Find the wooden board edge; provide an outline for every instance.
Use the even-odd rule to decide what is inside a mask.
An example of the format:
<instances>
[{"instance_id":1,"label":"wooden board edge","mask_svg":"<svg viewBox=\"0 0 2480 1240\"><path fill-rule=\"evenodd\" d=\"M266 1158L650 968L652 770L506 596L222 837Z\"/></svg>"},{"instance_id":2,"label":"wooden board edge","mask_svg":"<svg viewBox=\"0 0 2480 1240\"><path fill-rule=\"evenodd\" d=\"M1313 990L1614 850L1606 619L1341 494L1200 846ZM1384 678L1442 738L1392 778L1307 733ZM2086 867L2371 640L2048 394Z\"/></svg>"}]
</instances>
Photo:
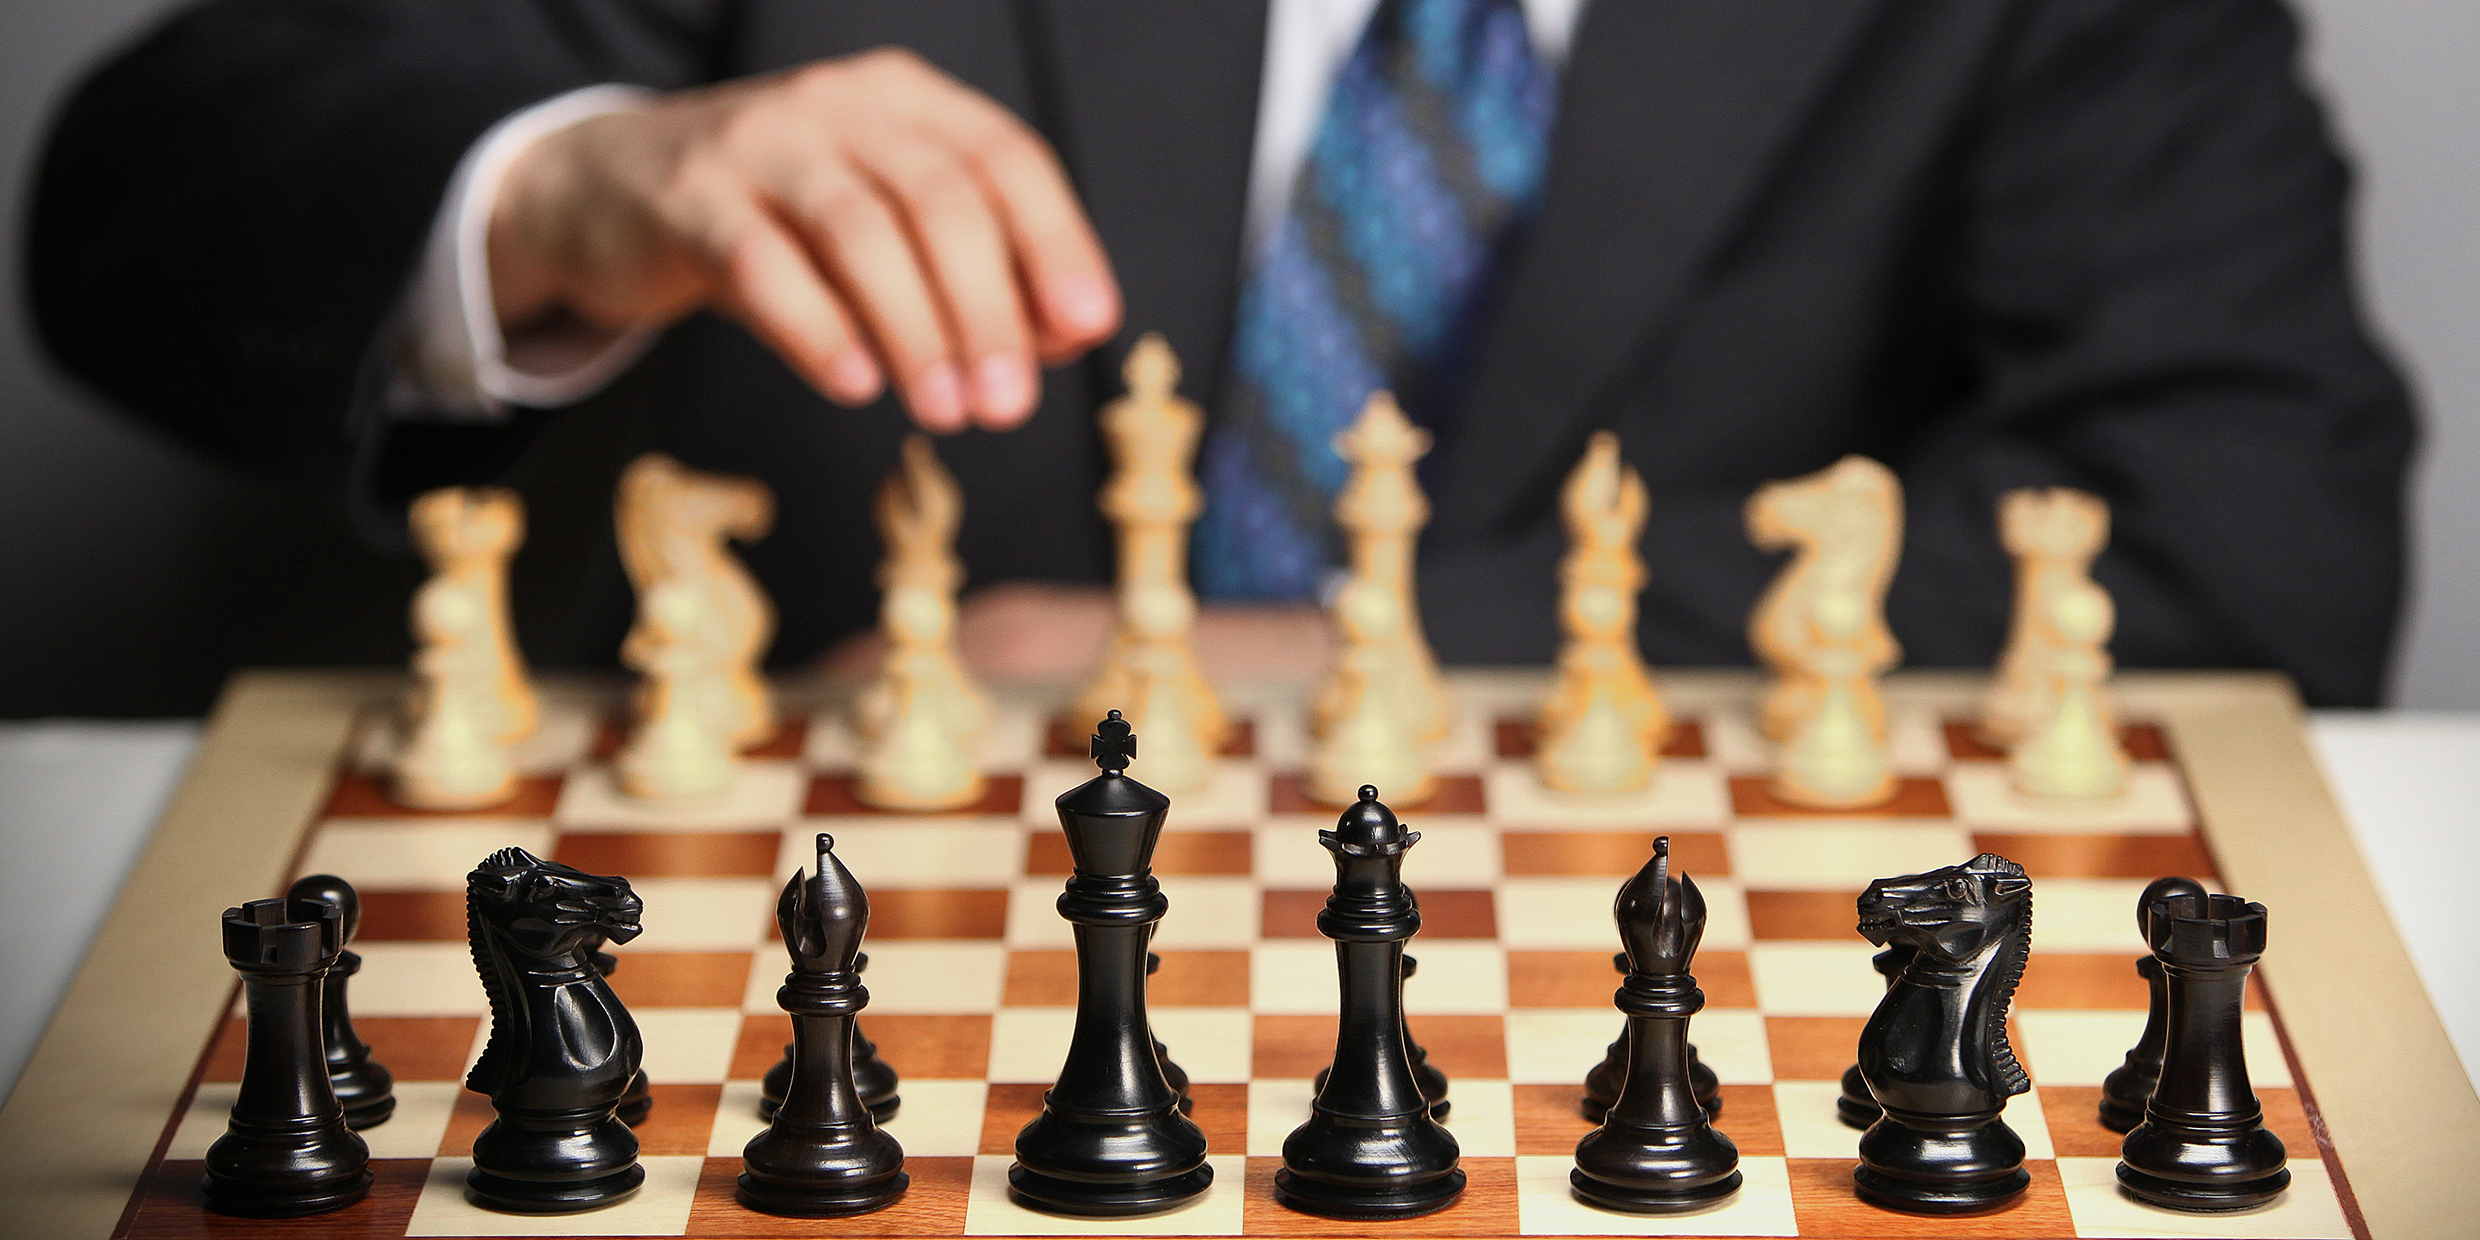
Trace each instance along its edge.
<instances>
[{"instance_id":1,"label":"wooden board edge","mask_svg":"<svg viewBox=\"0 0 2480 1240\"><path fill-rule=\"evenodd\" d=\"M2216 865L2231 892L2266 905L2272 922L2268 949L2260 968L2373 1238L2447 1235L2480 1217L2480 1179L2454 1170L2480 1166L2480 1106L2308 744L2303 709L2285 680L2228 677L2202 683L2150 685L2142 696L2167 719Z\"/></svg>"},{"instance_id":2,"label":"wooden board edge","mask_svg":"<svg viewBox=\"0 0 2480 1240\"><path fill-rule=\"evenodd\" d=\"M401 678L339 673L247 673L228 683L184 777L0 1116L0 1201L10 1202L8 1233L26 1237L104 1237L114 1230L188 1083L197 1055L234 984L214 930L223 907L277 893L357 712L401 683Z\"/></svg>"}]
</instances>

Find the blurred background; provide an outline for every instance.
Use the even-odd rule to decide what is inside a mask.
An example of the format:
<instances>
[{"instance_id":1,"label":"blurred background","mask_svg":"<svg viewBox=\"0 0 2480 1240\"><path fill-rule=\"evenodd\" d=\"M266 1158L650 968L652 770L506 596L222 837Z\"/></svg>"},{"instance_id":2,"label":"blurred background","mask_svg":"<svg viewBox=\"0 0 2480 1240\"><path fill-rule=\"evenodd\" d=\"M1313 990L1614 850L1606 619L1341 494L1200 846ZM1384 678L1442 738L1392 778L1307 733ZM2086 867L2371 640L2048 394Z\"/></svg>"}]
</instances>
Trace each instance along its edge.
<instances>
[{"instance_id":1,"label":"blurred background","mask_svg":"<svg viewBox=\"0 0 2480 1240\"><path fill-rule=\"evenodd\" d=\"M406 655L402 612L419 576L414 565L357 554L341 526L274 490L209 464L116 414L55 372L30 337L20 280L23 196L43 129L78 72L171 6L170 0L8 0L0 51L0 283L9 293L0 302L0 717L196 715L207 707L224 667L269 663L400 663ZM2396 706L2480 708L2480 490L2465 481L2480 476L2480 87L2468 64L2480 48L2480 7L2467 0L2294 0L2311 30L2311 74L2322 86L2359 173L2360 260L2375 322L2412 380L2427 431L2415 489L2416 576L2390 699ZM299 616L325 614L335 618L304 646ZM296 617L265 637L249 616ZM240 621L202 627L207 614Z\"/></svg>"}]
</instances>

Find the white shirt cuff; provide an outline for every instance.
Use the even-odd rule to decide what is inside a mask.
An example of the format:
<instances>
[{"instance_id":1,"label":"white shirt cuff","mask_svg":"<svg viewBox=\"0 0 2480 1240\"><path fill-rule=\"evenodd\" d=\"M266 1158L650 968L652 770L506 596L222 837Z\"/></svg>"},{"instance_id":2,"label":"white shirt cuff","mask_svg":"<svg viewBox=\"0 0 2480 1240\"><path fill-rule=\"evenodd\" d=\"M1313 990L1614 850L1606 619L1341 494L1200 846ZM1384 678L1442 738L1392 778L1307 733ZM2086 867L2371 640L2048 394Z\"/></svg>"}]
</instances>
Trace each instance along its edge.
<instances>
[{"instance_id":1,"label":"white shirt cuff","mask_svg":"<svg viewBox=\"0 0 2480 1240\"><path fill-rule=\"evenodd\" d=\"M502 179L514 159L541 137L593 117L642 107L655 93L641 87L608 84L576 89L513 113L493 126L466 153L448 186L400 317L403 332L388 405L402 416L468 421L497 421L513 406L553 407L574 403L594 394L639 358L657 333L652 327L613 333L574 323L507 336L497 319L488 266L487 225Z\"/></svg>"}]
</instances>

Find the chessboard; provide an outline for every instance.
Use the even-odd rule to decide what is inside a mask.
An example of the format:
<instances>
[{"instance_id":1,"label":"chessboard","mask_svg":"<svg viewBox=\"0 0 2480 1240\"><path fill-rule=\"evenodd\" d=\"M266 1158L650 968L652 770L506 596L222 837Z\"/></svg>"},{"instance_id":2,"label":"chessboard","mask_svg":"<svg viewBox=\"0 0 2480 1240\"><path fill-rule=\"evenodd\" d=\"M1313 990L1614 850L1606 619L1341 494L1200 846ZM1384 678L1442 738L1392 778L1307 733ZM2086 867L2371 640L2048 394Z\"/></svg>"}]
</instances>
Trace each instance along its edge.
<instances>
[{"instance_id":1,"label":"chessboard","mask_svg":"<svg viewBox=\"0 0 2480 1240\"><path fill-rule=\"evenodd\" d=\"M1298 685L1230 689L1240 728L1209 792L1176 799L1155 863L1169 901L1151 993L1154 1028L1186 1071L1217 1175L1211 1193L1179 1211L1134 1220L1058 1219L1010 1203L1004 1170L1068 1043L1076 981L1068 928L1052 907L1069 865L1050 799L1091 774L1054 694L1008 689L983 754L988 794L956 814L872 811L851 795L852 743L831 693L787 687L784 726L726 795L674 805L628 799L611 778L621 686L551 677L518 799L479 815L410 813L382 795L397 677L266 673L237 681L150 851L0 1122L0 1188L15 1235L278 1236L1666 1235L2331 1238L2475 1233L2480 1114L2301 740L2297 703L2278 677L2128 673L2119 682L2135 773L2120 799L2078 807L2019 798L1968 725L1979 677L1905 672L1887 682L1900 795L1871 813L1818 813L1769 797L1751 673L1680 671L1662 679L1677 726L1651 792L1585 800L1546 792L1528 759L1537 674L1453 675L1460 717L1428 804L1398 807L1423 837L1405 869L1425 918L1406 995L1413 1031L1447 1075L1469 1189L1452 1209L1400 1223L1340 1223L1285 1211L1269 1192L1283 1136L1307 1114L1311 1078L1333 1052L1334 952L1311 925L1333 875L1315 832L1336 816L1301 795L1306 755ZM2030 1150L2031 1190L2009 1209L1961 1219L1902 1216L1859 1202L1850 1186L1856 1133L1835 1120L1836 1083L1883 986L1854 927L1853 896L1872 878L1950 865L1987 850L2023 863L2036 883L2032 959L2015 1000L2011 1035L2036 1085L2006 1112ZM646 1187L620 1206L564 1217L495 1215L463 1198L467 1146L491 1112L458 1082L480 1044L486 1006L464 945L464 874L506 844L633 882L646 913L612 980L643 1032L655 1110L641 1129ZM363 893L353 1015L398 1082L394 1118L368 1132L377 1186L347 1211L284 1223L218 1218L199 1204L200 1160L235 1092L243 1027L214 930L219 910L316 871L344 875ZM2120 1195L2112 1178L2119 1138L2095 1121L2099 1087L2144 1023L2135 895L2166 874L2191 875L2269 906L2273 945L2253 983L2244 1028L2248 1065L2294 1179L2277 1205L2231 1215L2174 1215ZM787 966L771 920L777 891L822 830L871 895L866 1032L904 1079L896 1118L913 1188L893 1209L835 1221L774 1219L733 1202L740 1146L757 1131L758 1080L789 1038L773 994ZM1581 1081L1614 1035L1611 898L1661 834L1705 893L1711 916L1695 969L1708 1000L1690 1035L1724 1084L1718 1125L1742 1151L1745 1189L1720 1209L1668 1218L1602 1213L1567 1193Z\"/></svg>"}]
</instances>

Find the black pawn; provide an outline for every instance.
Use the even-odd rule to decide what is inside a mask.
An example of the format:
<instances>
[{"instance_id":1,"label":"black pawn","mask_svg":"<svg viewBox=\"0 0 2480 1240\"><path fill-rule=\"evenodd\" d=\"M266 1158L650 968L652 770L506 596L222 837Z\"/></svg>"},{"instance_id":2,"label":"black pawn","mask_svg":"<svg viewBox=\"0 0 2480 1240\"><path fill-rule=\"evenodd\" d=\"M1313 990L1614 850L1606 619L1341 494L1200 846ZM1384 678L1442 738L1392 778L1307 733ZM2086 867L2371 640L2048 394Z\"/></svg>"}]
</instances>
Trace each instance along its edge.
<instances>
[{"instance_id":1,"label":"black pawn","mask_svg":"<svg viewBox=\"0 0 2480 1240\"><path fill-rule=\"evenodd\" d=\"M1180 1097L1180 1109L1183 1114L1192 1114L1194 1105L1190 1090L1190 1079L1187 1073L1171 1059L1166 1045L1157 1037L1153 1037L1149 1028L1149 1039L1160 1062L1166 1081ZM1162 965L1160 955L1149 950L1146 954L1145 974L1149 979L1157 973Z\"/></svg>"},{"instance_id":2,"label":"black pawn","mask_svg":"<svg viewBox=\"0 0 2480 1240\"><path fill-rule=\"evenodd\" d=\"M1314 1099L1312 1116L1286 1138L1273 1184L1277 1201L1294 1210L1349 1219L1405 1218L1433 1212L1454 1203L1466 1185L1457 1140L1435 1120L1411 1070L1402 1014L1402 945L1418 931L1421 915L1400 878L1403 857L1420 833L1404 830L1370 785L1360 787L1358 803L1344 811L1335 829L1320 831L1320 843L1332 853L1338 880L1316 922L1320 933L1336 942L1341 994L1337 1047L1331 1071Z\"/></svg>"},{"instance_id":3,"label":"black pawn","mask_svg":"<svg viewBox=\"0 0 2480 1240\"><path fill-rule=\"evenodd\" d=\"M1707 915L1704 902L1692 879L1669 875L1668 838L1656 839L1653 858L1621 889L1614 907L1630 969L1614 1002L1627 1016L1627 1074L1599 1129L1579 1141L1570 1178L1574 1194L1593 1205L1634 1213L1664 1213L1703 1208L1735 1193L1742 1183L1735 1143L1712 1128L1709 1114L1696 1098L1690 1080L1686 1035L1689 1020L1706 1002L1690 971Z\"/></svg>"},{"instance_id":4,"label":"black pawn","mask_svg":"<svg viewBox=\"0 0 2480 1240\"><path fill-rule=\"evenodd\" d=\"M2106 1076L2098 1111L2099 1122L2112 1131L2126 1133L2142 1122L2146 1108L2160 1079L2167 1036L2167 999L2165 982L2158 960L2149 952L2135 962L2136 971L2149 985L2148 1019L2137 1044L2128 1051L2121 1066ZM2139 899L2136 912L2139 934L2149 937L2148 911L2155 902L2172 895L2199 896L2205 889L2193 879L2166 876L2147 885Z\"/></svg>"},{"instance_id":5,"label":"black pawn","mask_svg":"<svg viewBox=\"0 0 2480 1240\"><path fill-rule=\"evenodd\" d=\"M343 926L338 908L323 901L267 898L223 911L223 946L228 961L241 974L246 996L247 1028L243 1076L226 1131L207 1151L202 1187L208 1208L222 1214L269 1218L295 1217L337 1210L363 1198L373 1180L366 1143L349 1128L329 1080L322 1050L322 983L343 945Z\"/></svg>"},{"instance_id":6,"label":"black pawn","mask_svg":"<svg viewBox=\"0 0 2480 1240\"><path fill-rule=\"evenodd\" d=\"M1180 1096L1166 1079L1150 1033L1144 972L1147 943L1168 906L1149 864L1170 803L1162 794L1123 774L1135 755L1135 739L1119 711L1111 711L1092 739L1092 753L1102 773L1056 799L1074 870L1056 907L1074 927L1079 979L1077 1019L1065 1062L1040 1114L1019 1132L1008 1179L1014 1196L1029 1207L1080 1216L1126 1216L1170 1210L1203 1194L1213 1182L1205 1135L1180 1109Z\"/></svg>"},{"instance_id":7,"label":"black pawn","mask_svg":"<svg viewBox=\"0 0 2480 1240\"><path fill-rule=\"evenodd\" d=\"M1598 1125L1619 1095L1626 1076L1628 1035L1624 1029L1607 1047L1604 1058L1586 1077L1580 1109L1585 1117ZM1699 1104L1710 1118L1718 1118L1722 1106L1717 1073L1702 1062L1696 1047L1692 1042L1687 1045L1690 1085ZM1623 978L1628 971L1627 956L1623 952L1612 955L1613 967Z\"/></svg>"},{"instance_id":8,"label":"black pawn","mask_svg":"<svg viewBox=\"0 0 2480 1240\"><path fill-rule=\"evenodd\" d=\"M832 836L818 834L816 877L795 873L779 899L778 920L793 967L777 997L794 1022L794 1066L785 1096L768 1128L745 1146L736 1197L753 1210L794 1217L832 1217L878 1210L898 1200L910 1186L899 1142L879 1128L855 1087L853 1021L868 999L855 961L870 915L865 892L832 851Z\"/></svg>"},{"instance_id":9,"label":"black pawn","mask_svg":"<svg viewBox=\"0 0 2480 1240\"><path fill-rule=\"evenodd\" d=\"M883 1124L893 1118L901 1105L899 1074L883 1059L856 1019L853 1026L853 1078L857 1093L876 1121ZM763 1075L758 1113L761 1120L771 1120L779 1108L792 1075L794 1046L787 1042L783 1057ZM865 975L870 962L868 952L858 954L853 971Z\"/></svg>"},{"instance_id":10,"label":"black pawn","mask_svg":"<svg viewBox=\"0 0 2480 1240\"><path fill-rule=\"evenodd\" d=\"M384 1123L395 1110L392 1073L373 1056L354 1028L347 1001L347 980L358 971L363 960L348 948L340 951L322 986L325 1056L330 1082L349 1126L359 1131ZM342 943L349 944L357 934L360 916L358 895L350 884L334 875L314 875L298 880L288 890L288 899L322 901L338 909Z\"/></svg>"},{"instance_id":11,"label":"black pawn","mask_svg":"<svg viewBox=\"0 0 2480 1240\"><path fill-rule=\"evenodd\" d=\"M653 1103L649 1076L641 1067L631 1078L615 1109L615 1118L632 1128L639 1126L650 1116ZM594 935L585 945L584 956L597 975L607 979L615 973L619 965L618 956L601 949L606 940Z\"/></svg>"},{"instance_id":12,"label":"black pawn","mask_svg":"<svg viewBox=\"0 0 2480 1240\"><path fill-rule=\"evenodd\" d=\"M1453 1104L1448 1097L1449 1082L1443 1071L1431 1064L1426 1050L1413 1036L1407 1015L1404 1023L1403 1038L1415 1081L1434 1118L1445 1120ZM1402 976L1408 980L1417 974L1417 959L1407 954L1402 959ZM1313 1088L1322 1089L1332 1069L1320 1069L1313 1083Z\"/></svg>"},{"instance_id":13,"label":"black pawn","mask_svg":"<svg viewBox=\"0 0 2480 1240\"><path fill-rule=\"evenodd\" d=\"M2167 990L2165 1054L2160 1079L2146 1107L2144 1120L2124 1140L2116 1178L2127 1191L2152 1204L2187 1211L2238 1210L2270 1202L2287 1187L2286 1149L2278 1137L2266 1129L2245 1065L2241 1031L2245 982L2266 943L2265 907L2230 896L2185 892L2164 897L2148 907L2147 934Z\"/></svg>"},{"instance_id":14,"label":"black pawn","mask_svg":"<svg viewBox=\"0 0 2480 1240\"><path fill-rule=\"evenodd\" d=\"M1838 1118L1847 1125L1864 1131L1876 1121L1883 1111L1870 1092L1856 1061L1842 1074L1837 1105ZM1909 945L1897 943L1887 947L1872 958L1872 966L1889 988L1913 959L1916 949Z\"/></svg>"}]
</instances>

